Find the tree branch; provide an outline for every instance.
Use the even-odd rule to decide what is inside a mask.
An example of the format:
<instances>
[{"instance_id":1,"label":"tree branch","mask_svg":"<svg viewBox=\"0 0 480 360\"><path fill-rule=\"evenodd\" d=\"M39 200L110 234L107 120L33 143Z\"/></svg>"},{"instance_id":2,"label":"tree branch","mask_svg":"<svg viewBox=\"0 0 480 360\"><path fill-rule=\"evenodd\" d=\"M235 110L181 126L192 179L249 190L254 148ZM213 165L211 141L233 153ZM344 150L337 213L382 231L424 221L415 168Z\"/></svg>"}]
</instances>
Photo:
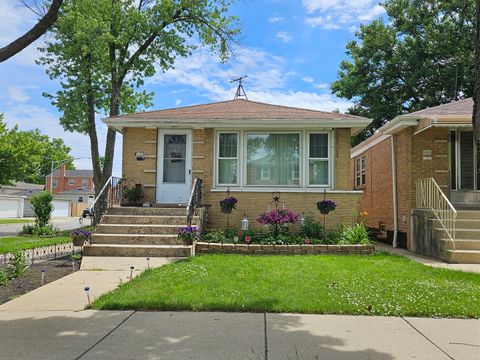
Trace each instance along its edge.
<instances>
[{"instance_id":1,"label":"tree branch","mask_svg":"<svg viewBox=\"0 0 480 360\"><path fill-rule=\"evenodd\" d=\"M2 62L17 54L44 34L56 21L58 17L58 13L62 3L63 3L63 0L53 0L49 10L41 20L25 34L17 39L6 46L0 49L0 62Z\"/></svg>"}]
</instances>

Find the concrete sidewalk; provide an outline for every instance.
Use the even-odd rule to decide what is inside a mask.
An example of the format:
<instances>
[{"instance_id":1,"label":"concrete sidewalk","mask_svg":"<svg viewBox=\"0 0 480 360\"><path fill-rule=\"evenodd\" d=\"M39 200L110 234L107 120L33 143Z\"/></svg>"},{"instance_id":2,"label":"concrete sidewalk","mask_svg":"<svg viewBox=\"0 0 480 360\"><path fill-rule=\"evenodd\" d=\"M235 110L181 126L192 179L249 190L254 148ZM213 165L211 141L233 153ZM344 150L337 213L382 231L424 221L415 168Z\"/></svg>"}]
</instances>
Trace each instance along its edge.
<instances>
[{"instance_id":1,"label":"concrete sidewalk","mask_svg":"<svg viewBox=\"0 0 480 360\"><path fill-rule=\"evenodd\" d=\"M289 360L339 359L352 360L386 360L401 359L444 360L452 359L463 360L480 358L480 320L474 320L369 317L285 314L218 313L168 312L137 312L91 311L76 312L54 311L0 311L0 359L26 360L31 359L146 359L247 360L252 359Z\"/></svg>"},{"instance_id":2,"label":"concrete sidewalk","mask_svg":"<svg viewBox=\"0 0 480 360\"><path fill-rule=\"evenodd\" d=\"M473 272L480 273L480 264L460 264L448 263L432 258L420 255L410 251L400 248L395 248L390 245L384 244L385 243L376 242L375 245L376 250L385 252L406 257L412 260L423 264L428 266L460 271Z\"/></svg>"}]
</instances>

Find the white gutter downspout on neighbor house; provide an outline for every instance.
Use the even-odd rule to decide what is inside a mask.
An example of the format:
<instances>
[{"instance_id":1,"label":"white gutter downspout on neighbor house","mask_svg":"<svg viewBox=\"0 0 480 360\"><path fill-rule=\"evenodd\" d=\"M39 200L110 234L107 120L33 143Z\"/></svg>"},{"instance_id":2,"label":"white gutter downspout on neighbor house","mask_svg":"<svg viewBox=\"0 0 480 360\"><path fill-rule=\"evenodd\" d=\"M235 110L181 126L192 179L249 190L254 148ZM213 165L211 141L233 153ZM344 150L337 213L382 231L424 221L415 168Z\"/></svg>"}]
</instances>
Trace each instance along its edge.
<instances>
[{"instance_id":1,"label":"white gutter downspout on neighbor house","mask_svg":"<svg viewBox=\"0 0 480 360\"><path fill-rule=\"evenodd\" d=\"M390 135L391 141L391 152L392 160L391 158L392 168L392 186L393 200L394 222L394 229L393 242L392 244L394 248L398 247L398 212L397 195L397 191L396 168L396 160L394 140L394 134Z\"/></svg>"}]
</instances>

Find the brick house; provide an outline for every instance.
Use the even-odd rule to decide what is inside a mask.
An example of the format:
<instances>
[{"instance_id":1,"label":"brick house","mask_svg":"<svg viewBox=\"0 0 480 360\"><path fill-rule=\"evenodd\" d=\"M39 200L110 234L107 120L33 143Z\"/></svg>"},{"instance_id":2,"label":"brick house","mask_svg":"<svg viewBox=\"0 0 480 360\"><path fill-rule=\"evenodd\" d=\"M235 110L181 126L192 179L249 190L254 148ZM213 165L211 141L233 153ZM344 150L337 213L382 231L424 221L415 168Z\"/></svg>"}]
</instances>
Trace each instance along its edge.
<instances>
[{"instance_id":1,"label":"brick house","mask_svg":"<svg viewBox=\"0 0 480 360\"><path fill-rule=\"evenodd\" d=\"M226 197L227 190L238 199L237 210L232 213L229 222L238 228L245 213L252 226L259 226L255 220L259 213L266 210L272 199L272 192L280 192L280 199L291 209L300 213L318 214L316 202L323 199L324 194L339 204L337 210L330 215L328 225L333 226L339 223L353 223L362 191L352 190L350 171L350 137L369 124L370 120L362 117L274 105L241 99L215 103L139 113L104 119L105 124L123 134L123 165L122 176L132 184L138 183L143 185L145 191L144 200L156 204L184 204L188 202L193 179L197 177L203 179L203 202L208 205L208 227L213 228L225 227L225 216L220 212L219 201Z\"/></svg>"},{"instance_id":2,"label":"brick house","mask_svg":"<svg viewBox=\"0 0 480 360\"><path fill-rule=\"evenodd\" d=\"M475 225L466 223L465 216L472 219L476 216L473 211L467 212L462 210L471 210L480 205L480 180L478 173L476 158L477 150L474 142L471 122L473 105L472 99L467 99L399 116L383 126L372 136L351 150L352 182L356 190L363 190L360 203L360 209L368 211L367 226L382 230L388 241L418 252L441 258L446 258L441 249L431 249L444 241L451 242L443 232L436 236L436 240L418 232L429 228L430 223L424 224L420 221L422 214L415 212L420 209L437 207L424 205L430 197L437 196L437 201L445 206L434 218L436 222L433 230L439 230L442 214L455 213L458 220L454 223L448 223L445 229L449 231L456 227L456 237L476 241L476 235L462 228ZM455 231L452 234L455 241Z\"/></svg>"},{"instance_id":3,"label":"brick house","mask_svg":"<svg viewBox=\"0 0 480 360\"><path fill-rule=\"evenodd\" d=\"M80 189L92 191L94 186L93 185L93 170L67 170L65 165L63 164L56 170L54 170L53 174L48 174L45 179L45 189L50 190L51 188L53 194L63 193L72 191L76 191Z\"/></svg>"}]
</instances>

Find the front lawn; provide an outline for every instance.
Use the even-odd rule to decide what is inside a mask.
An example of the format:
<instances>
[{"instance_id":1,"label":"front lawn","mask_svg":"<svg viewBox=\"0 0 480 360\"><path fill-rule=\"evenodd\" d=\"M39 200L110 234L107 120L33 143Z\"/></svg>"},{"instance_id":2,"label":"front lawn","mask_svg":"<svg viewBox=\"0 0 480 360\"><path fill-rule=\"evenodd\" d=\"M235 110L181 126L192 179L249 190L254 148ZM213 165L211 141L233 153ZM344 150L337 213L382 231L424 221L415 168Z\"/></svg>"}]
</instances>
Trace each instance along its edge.
<instances>
[{"instance_id":1,"label":"front lawn","mask_svg":"<svg viewBox=\"0 0 480 360\"><path fill-rule=\"evenodd\" d=\"M61 234L62 236L51 237L29 236L20 236L4 237L0 237L0 254L11 252L18 250L22 250L45 246L56 244L60 244L67 243L72 241L69 235Z\"/></svg>"},{"instance_id":2,"label":"front lawn","mask_svg":"<svg viewBox=\"0 0 480 360\"><path fill-rule=\"evenodd\" d=\"M0 225L3 224L8 224L25 223L30 223L35 221L32 219L17 218L13 218L11 219L0 219Z\"/></svg>"},{"instance_id":3,"label":"front lawn","mask_svg":"<svg viewBox=\"0 0 480 360\"><path fill-rule=\"evenodd\" d=\"M231 255L204 255L146 271L130 282L109 293L102 296L93 303L93 309L112 309L219 311L273 312L374 315L478 318L480 314L480 275L428 267L399 256L378 253L372 256L253 256Z\"/></svg>"}]
</instances>

